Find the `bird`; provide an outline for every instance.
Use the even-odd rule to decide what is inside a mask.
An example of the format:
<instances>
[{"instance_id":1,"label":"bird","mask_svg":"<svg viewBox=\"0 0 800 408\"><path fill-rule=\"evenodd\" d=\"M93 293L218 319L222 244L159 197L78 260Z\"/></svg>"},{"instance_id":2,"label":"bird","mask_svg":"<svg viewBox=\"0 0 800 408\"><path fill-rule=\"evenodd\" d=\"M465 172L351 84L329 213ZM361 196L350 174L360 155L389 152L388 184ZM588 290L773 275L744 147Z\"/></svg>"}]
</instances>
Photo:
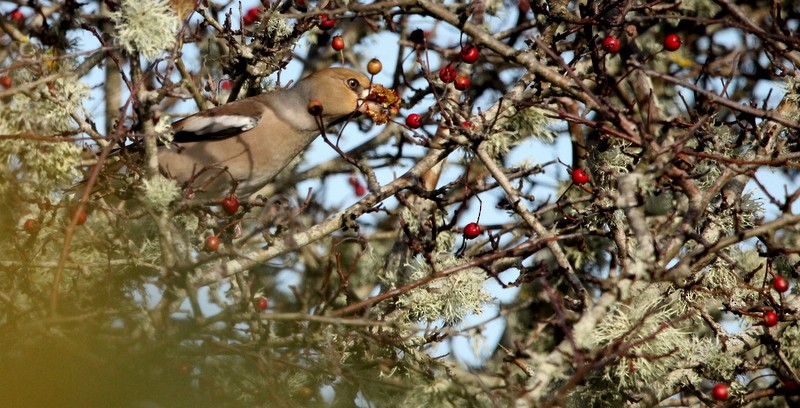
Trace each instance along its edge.
<instances>
[{"instance_id":1,"label":"bird","mask_svg":"<svg viewBox=\"0 0 800 408\"><path fill-rule=\"evenodd\" d=\"M159 147L158 159L161 172L182 184L197 190L205 196L220 197L235 185L237 195L247 196L257 191L267 184L317 137L321 134L322 129L343 121L359 113L378 110L379 106L370 97L374 86L366 75L348 68L334 67L318 71L302 79L290 88L239 100L200 112L173 123L174 136L172 142L176 145ZM321 107L321 120L310 112L312 102Z\"/></svg>"},{"instance_id":2,"label":"bird","mask_svg":"<svg viewBox=\"0 0 800 408\"><path fill-rule=\"evenodd\" d=\"M394 91L373 83L365 74L349 68L331 67L313 73L297 82L292 87L238 100L193 114L172 124L174 135L172 141L158 147L159 173L175 180L192 198L217 199L233 193L241 197L246 197L258 191L268 183L328 127L365 112L379 124L380 113L387 105L385 95L390 95L390 104L399 104Z\"/></svg>"}]
</instances>

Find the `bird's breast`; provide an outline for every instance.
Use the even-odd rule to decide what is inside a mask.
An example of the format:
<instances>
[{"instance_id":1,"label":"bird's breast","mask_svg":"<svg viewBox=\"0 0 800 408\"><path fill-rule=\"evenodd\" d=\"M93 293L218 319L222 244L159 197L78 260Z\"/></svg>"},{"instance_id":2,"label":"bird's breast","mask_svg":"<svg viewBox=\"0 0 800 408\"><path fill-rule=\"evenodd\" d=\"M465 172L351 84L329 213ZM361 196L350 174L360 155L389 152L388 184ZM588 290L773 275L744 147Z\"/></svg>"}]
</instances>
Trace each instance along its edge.
<instances>
[{"instance_id":1,"label":"bird's breast","mask_svg":"<svg viewBox=\"0 0 800 408\"><path fill-rule=\"evenodd\" d=\"M166 175L175 179L183 186L195 190L198 195L212 197L224 197L236 185L236 194L246 196L260 189L269 182L316 137L317 132L304 132L292 131L283 126L276 126L269 128L261 123L256 128L224 140L182 143L179 148L162 149L159 153L159 161L161 169Z\"/></svg>"}]
</instances>

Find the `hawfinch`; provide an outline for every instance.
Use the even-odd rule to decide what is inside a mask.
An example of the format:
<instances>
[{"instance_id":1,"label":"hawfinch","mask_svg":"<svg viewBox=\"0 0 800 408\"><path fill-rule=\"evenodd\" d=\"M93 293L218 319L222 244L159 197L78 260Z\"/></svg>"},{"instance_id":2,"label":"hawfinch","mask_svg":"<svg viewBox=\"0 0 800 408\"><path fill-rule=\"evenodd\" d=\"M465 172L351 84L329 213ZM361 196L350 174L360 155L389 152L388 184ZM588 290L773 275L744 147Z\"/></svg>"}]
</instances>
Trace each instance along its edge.
<instances>
[{"instance_id":1,"label":"hawfinch","mask_svg":"<svg viewBox=\"0 0 800 408\"><path fill-rule=\"evenodd\" d=\"M162 174L176 179L181 186L188 186L202 198L220 198L236 186L235 193L240 196L247 196L259 190L269 182L320 134L320 126L327 127L363 112L369 114L377 123L381 123L376 115L386 103L385 94L393 97L390 103L396 105L396 93L379 85L371 85L370 79L356 71L344 68L328 68L305 77L290 88L239 100L195 114L173 123L174 137L172 145L159 147L158 160ZM317 116L312 115L311 105L317 106Z\"/></svg>"}]
</instances>

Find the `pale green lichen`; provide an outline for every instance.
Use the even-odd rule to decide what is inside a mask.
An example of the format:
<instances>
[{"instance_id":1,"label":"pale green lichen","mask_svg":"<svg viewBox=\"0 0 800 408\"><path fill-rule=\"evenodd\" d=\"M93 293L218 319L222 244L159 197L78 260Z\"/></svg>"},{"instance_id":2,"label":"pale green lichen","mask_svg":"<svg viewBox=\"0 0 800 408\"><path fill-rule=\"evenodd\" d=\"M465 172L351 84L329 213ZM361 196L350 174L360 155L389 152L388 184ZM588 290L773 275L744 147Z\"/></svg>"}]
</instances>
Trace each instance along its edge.
<instances>
[{"instance_id":1,"label":"pale green lichen","mask_svg":"<svg viewBox=\"0 0 800 408\"><path fill-rule=\"evenodd\" d=\"M530 107L519 109L510 105L500 113L491 135L484 143L488 153L495 157L501 156L526 139L533 138L549 143L555 141L555 136L552 130L547 128L551 120L546 116L546 111L534 107Z\"/></svg>"},{"instance_id":2,"label":"pale green lichen","mask_svg":"<svg viewBox=\"0 0 800 408\"><path fill-rule=\"evenodd\" d=\"M611 384L593 378L589 385L580 385L574 388L567 398L566 408L604 407L624 407L626 402L625 395L621 393Z\"/></svg>"},{"instance_id":3,"label":"pale green lichen","mask_svg":"<svg viewBox=\"0 0 800 408\"><path fill-rule=\"evenodd\" d=\"M156 240L146 238L139 244L133 241L129 241L129 246L133 247L138 249L138 255L143 261L148 262L158 262L161 258L161 248L160 243ZM154 231L147 235L153 236L156 232Z\"/></svg>"},{"instance_id":4,"label":"pale green lichen","mask_svg":"<svg viewBox=\"0 0 800 408\"><path fill-rule=\"evenodd\" d=\"M31 138L6 139L0 140L0 175L0 195L12 191L25 195L45 195L57 186L74 181L77 167L80 161L81 147L68 141L58 141L56 134L74 131L76 127L72 115L82 113L81 101L89 94L88 88L82 83L71 78L64 78L33 88L29 93L14 93L0 111L0 134L29 134L34 136L55 137L51 140L38 140Z\"/></svg>"},{"instance_id":5,"label":"pale green lichen","mask_svg":"<svg viewBox=\"0 0 800 408\"><path fill-rule=\"evenodd\" d=\"M130 53L139 52L141 56L149 60L154 60L162 51L173 48L177 41L177 31L181 23L171 10L167 2L159 0L122 0L120 11L112 13L111 17L117 30L117 41Z\"/></svg>"},{"instance_id":6,"label":"pale green lichen","mask_svg":"<svg viewBox=\"0 0 800 408\"><path fill-rule=\"evenodd\" d=\"M800 363L800 328L796 325L790 325L780 334L782 335L775 337L781 344L780 350L784 353L787 359L792 366L797 367Z\"/></svg>"},{"instance_id":7,"label":"pale green lichen","mask_svg":"<svg viewBox=\"0 0 800 408\"><path fill-rule=\"evenodd\" d=\"M706 270L703 280L705 287L712 290L723 290L734 287L738 284L739 278L735 272L731 270L729 263L722 259L716 259L714 263Z\"/></svg>"},{"instance_id":8,"label":"pale green lichen","mask_svg":"<svg viewBox=\"0 0 800 408\"><path fill-rule=\"evenodd\" d=\"M401 361L396 367L400 367L399 373L395 374L395 378L408 390L402 394L382 392L374 387L364 388L366 398L375 403L375 406L395 406L399 408L434 407L484 407L509 406L501 397L495 397L491 401L486 397L486 393L475 393L468 390L476 385L472 377L459 377L453 374L460 370L445 359L434 359L427 353L410 348L404 348Z\"/></svg>"},{"instance_id":9,"label":"pale green lichen","mask_svg":"<svg viewBox=\"0 0 800 408\"><path fill-rule=\"evenodd\" d=\"M681 16L690 15L694 15L698 17L711 17L716 15L721 10L720 6L711 1L705 0L683 0L678 3L678 9L682 11Z\"/></svg>"},{"instance_id":10,"label":"pale green lichen","mask_svg":"<svg viewBox=\"0 0 800 408\"><path fill-rule=\"evenodd\" d=\"M605 149L597 149L592 152L594 158L591 162L595 164L596 169L592 169L592 174L600 184L604 184L611 183L618 175L628 173L634 165L636 158L640 156L642 149L628 142L615 139L610 141L609 146Z\"/></svg>"},{"instance_id":11,"label":"pale green lichen","mask_svg":"<svg viewBox=\"0 0 800 408\"><path fill-rule=\"evenodd\" d=\"M455 244L456 240L456 235L452 233L448 232L440 232L436 237L435 252L447 252L452 250Z\"/></svg>"},{"instance_id":12,"label":"pale green lichen","mask_svg":"<svg viewBox=\"0 0 800 408\"><path fill-rule=\"evenodd\" d=\"M698 187L704 190L708 189L711 186L718 180L722 174L722 171L719 165L715 160L699 160L692 171L699 176L696 178Z\"/></svg>"},{"instance_id":13,"label":"pale green lichen","mask_svg":"<svg viewBox=\"0 0 800 408\"><path fill-rule=\"evenodd\" d=\"M700 130L704 134L708 134L712 135L713 143L704 143L703 148L704 152L717 155L721 154L733 159L741 159L746 150L750 148L747 145L743 146L737 140L740 136L738 132L734 132L730 126L725 126L718 123L713 123L709 122ZM695 149L700 146L698 138L690 138L687 143L687 147ZM695 174L700 170L694 169ZM714 164L718 166L718 163L712 163Z\"/></svg>"},{"instance_id":14,"label":"pale green lichen","mask_svg":"<svg viewBox=\"0 0 800 408\"><path fill-rule=\"evenodd\" d=\"M756 226L763 215L764 209L761 199L755 197L751 192L743 193L737 206L728 206L711 214L709 219L715 226L718 230L718 236L729 236L737 233L737 229L746 228L752 228ZM701 230L709 228L704 225L703 229L698 228L698 232L704 232Z\"/></svg>"},{"instance_id":15,"label":"pale green lichen","mask_svg":"<svg viewBox=\"0 0 800 408\"><path fill-rule=\"evenodd\" d=\"M175 224L181 226L185 232L186 236L190 236L196 232L200 224L200 220L195 214L189 213L187 214L181 214L177 215L174 219Z\"/></svg>"},{"instance_id":16,"label":"pale green lichen","mask_svg":"<svg viewBox=\"0 0 800 408\"><path fill-rule=\"evenodd\" d=\"M20 92L13 94L8 102L4 104L0 112L0 133L4 134L22 132L38 133L49 136L58 132L67 132L75 129L75 125L72 115L82 112L82 101L89 96L89 90L87 86L74 78L59 78L48 84L42 84L25 93ZM72 67L64 65L64 70L68 71ZM32 80L35 78L27 78L24 80Z\"/></svg>"},{"instance_id":17,"label":"pale green lichen","mask_svg":"<svg viewBox=\"0 0 800 408\"><path fill-rule=\"evenodd\" d=\"M491 296L484 292L483 284L486 279L486 273L479 268L474 267L458 271L441 278L435 279L426 285L416 288L401 296L397 304L406 311L409 320L417 320L434 321L442 318L446 324L453 324L459 322L469 313L480 313L482 303L492 300ZM413 270L410 280L415 281L431 274L430 266L417 258L416 264L412 266ZM444 270L464 262L451 254L440 256L436 264L437 270Z\"/></svg>"},{"instance_id":18,"label":"pale green lichen","mask_svg":"<svg viewBox=\"0 0 800 408\"><path fill-rule=\"evenodd\" d=\"M727 301L732 309L742 308L757 301L762 296L756 288L760 287L765 278L766 270L766 259L761 256L757 250L742 250L738 248L732 248L727 251L727 258L733 260L736 267L732 268L731 263L721 258L716 261L711 267L708 273L710 276L704 277L703 282L713 282L715 275L721 276L727 273L735 273L738 277L737 281L732 281L728 278L722 282L715 282L719 285L725 285L727 281L731 292L720 294L722 300ZM742 285L742 279L746 276L750 277L749 285ZM727 286L719 286L720 290Z\"/></svg>"},{"instance_id":19,"label":"pale green lichen","mask_svg":"<svg viewBox=\"0 0 800 408\"><path fill-rule=\"evenodd\" d=\"M677 289L677 288L670 294L670 298L674 300L675 309L677 313L681 314L689 312L696 309L706 309L710 304L716 302L713 294L706 290L691 290Z\"/></svg>"},{"instance_id":20,"label":"pale green lichen","mask_svg":"<svg viewBox=\"0 0 800 408\"><path fill-rule=\"evenodd\" d=\"M160 175L157 175L149 180L144 180L144 196L146 200L156 212L162 212L166 210L170 204L181 196L181 190L175 180L166 178Z\"/></svg>"},{"instance_id":21,"label":"pale green lichen","mask_svg":"<svg viewBox=\"0 0 800 408\"><path fill-rule=\"evenodd\" d=\"M404 207L400 212L400 216L409 232L414 235L418 235L420 233L421 223L418 213L408 207ZM452 233L440 231L435 238L435 252L449 252L454 246L457 238ZM444 211L436 209L435 212L434 219L436 219L439 226L441 226L444 221L442 221L447 214Z\"/></svg>"},{"instance_id":22,"label":"pale green lichen","mask_svg":"<svg viewBox=\"0 0 800 408\"><path fill-rule=\"evenodd\" d=\"M400 217L406 224L406 228L413 234L418 233L419 227L418 215L413 212L412 210L407 207L403 207L400 213Z\"/></svg>"},{"instance_id":23,"label":"pale green lichen","mask_svg":"<svg viewBox=\"0 0 800 408\"><path fill-rule=\"evenodd\" d=\"M664 300L661 291L657 285L652 285L633 299L631 304L618 303L604 318L591 335L595 347L606 347L618 343L632 346L618 351L619 355L615 364L607 366L604 373L607 380L618 385L618 389L638 389L646 384L663 381L667 374L686 363L687 359L694 354L697 345L692 336L676 328L671 322L676 315L671 303Z\"/></svg>"},{"instance_id":24,"label":"pale green lichen","mask_svg":"<svg viewBox=\"0 0 800 408\"><path fill-rule=\"evenodd\" d=\"M725 346L721 344L715 339L706 338L706 339L699 340L697 349L698 351L697 361L702 361L701 372L706 378L714 379L723 381L735 377L737 368L743 363L742 358L736 353L727 352Z\"/></svg>"},{"instance_id":25,"label":"pale green lichen","mask_svg":"<svg viewBox=\"0 0 800 408\"><path fill-rule=\"evenodd\" d=\"M788 118L795 121L800 121L800 100L800 75L796 75L788 78L785 83L786 87L786 94L784 98L788 100L792 105L784 114Z\"/></svg>"},{"instance_id":26,"label":"pale green lichen","mask_svg":"<svg viewBox=\"0 0 800 408\"><path fill-rule=\"evenodd\" d=\"M76 174L76 168L79 163L81 149L77 146L66 142L53 142L49 143L22 139L7 139L0 141L0 156L4 157L0 171L0 192L15 190L19 193L26 195L38 195L45 194L55 187L72 181Z\"/></svg>"},{"instance_id":27,"label":"pale green lichen","mask_svg":"<svg viewBox=\"0 0 800 408\"><path fill-rule=\"evenodd\" d=\"M294 31L293 27L289 25L287 19L279 16L274 15L269 18L266 29L266 31L269 37L272 38L272 41L277 42L282 40L290 36Z\"/></svg>"}]
</instances>

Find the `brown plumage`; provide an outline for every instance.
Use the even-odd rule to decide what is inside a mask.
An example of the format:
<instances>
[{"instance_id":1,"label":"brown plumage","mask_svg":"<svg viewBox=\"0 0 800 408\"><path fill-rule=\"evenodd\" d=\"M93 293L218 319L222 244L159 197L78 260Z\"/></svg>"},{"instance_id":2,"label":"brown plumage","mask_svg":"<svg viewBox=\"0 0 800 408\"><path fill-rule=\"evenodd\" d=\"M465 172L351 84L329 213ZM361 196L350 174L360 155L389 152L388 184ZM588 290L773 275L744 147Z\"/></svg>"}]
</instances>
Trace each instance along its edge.
<instances>
[{"instance_id":1,"label":"brown plumage","mask_svg":"<svg viewBox=\"0 0 800 408\"><path fill-rule=\"evenodd\" d=\"M203 197L222 197L238 182L236 193L241 196L252 194L273 179L288 163L311 143L320 133L315 117L308 112L309 101L316 100L322 104L322 119L325 126L349 117L357 112L377 108L369 99L370 93L370 80L359 72L344 68L327 68L304 78L291 88L240 100L201 112L174 123L175 136L173 145L160 147L158 155L160 168L165 175L175 178L181 185L188 184Z\"/></svg>"}]
</instances>

